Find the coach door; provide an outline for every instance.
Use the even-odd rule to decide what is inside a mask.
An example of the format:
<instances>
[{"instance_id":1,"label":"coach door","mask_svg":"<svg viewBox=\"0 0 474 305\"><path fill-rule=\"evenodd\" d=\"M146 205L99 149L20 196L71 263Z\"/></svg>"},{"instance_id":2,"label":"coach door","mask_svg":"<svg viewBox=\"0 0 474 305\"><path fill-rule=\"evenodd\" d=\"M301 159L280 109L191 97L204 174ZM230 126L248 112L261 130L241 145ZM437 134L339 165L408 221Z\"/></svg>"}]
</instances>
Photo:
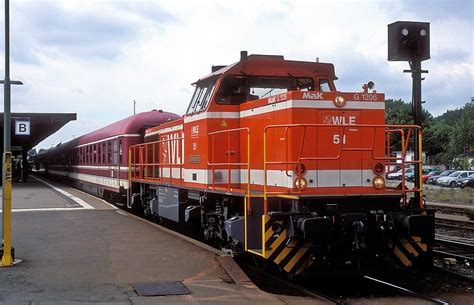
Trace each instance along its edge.
<instances>
[{"instance_id":1,"label":"coach door","mask_svg":"<svg viewBox=\"0 0 474 305\"><path fill-rule=\"evenodd\" d=\"M113 150L114 158L113 160L115 173L114 177L116 177L116 184L117 188L120 188L121 182L121 173L122 153L122 138L120 137L113 141Z\"/></svg>"}]
</instances>

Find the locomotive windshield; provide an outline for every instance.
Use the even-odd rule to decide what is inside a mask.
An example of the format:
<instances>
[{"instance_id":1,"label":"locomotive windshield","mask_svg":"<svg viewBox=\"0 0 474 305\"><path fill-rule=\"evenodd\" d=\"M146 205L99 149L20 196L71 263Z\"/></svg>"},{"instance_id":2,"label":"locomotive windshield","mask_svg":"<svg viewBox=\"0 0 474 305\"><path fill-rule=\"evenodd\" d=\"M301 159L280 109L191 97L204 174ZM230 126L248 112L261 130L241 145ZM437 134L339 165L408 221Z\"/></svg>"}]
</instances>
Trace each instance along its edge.
<instances>
[{"instance_id":1,"label":"locomotive windshield","mask_svg":"<svg viewBox=\"0 0 474 305\"><path fill-rule=\"evenodd\" d=\"M227 76L223 81L219 89L217 96L217 103L222 104L240 104L244 102L258 99L285 92L294 90L307 91L314 90L314 82L312 78L289 77L253 76L245 76L239 75L237 76Z\"/></svg>"},{"instance_id":2,"label":"locomotive windshield","mask_svg":"<svg viewBox=\"0 0 474 305\"><path fill-rule=\"evenodd\" d=\"M190 114L199 112L205 110L213 93L217 78L212 78L204 80L198 83L195 90L188 108L186 114Z\"/></svg>"}]
</instances>

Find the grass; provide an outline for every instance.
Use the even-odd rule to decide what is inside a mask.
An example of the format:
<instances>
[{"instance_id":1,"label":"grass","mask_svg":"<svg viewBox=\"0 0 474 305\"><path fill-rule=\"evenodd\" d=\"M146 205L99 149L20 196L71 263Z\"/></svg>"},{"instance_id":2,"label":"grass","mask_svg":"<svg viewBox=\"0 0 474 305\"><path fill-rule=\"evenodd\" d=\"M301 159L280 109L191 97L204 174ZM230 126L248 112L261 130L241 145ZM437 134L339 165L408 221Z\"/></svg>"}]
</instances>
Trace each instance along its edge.
<instances>
[{"instance_id":1,"label":"grass","mask_svg":"<svg viewBox=\"0 0 474 305\"><path fill-rule=\"evenodd\" d=\"M426 187L423 191L423 195L424 195L427 202L451 203L456 204L461 204L474 205L474 189L472 188L458 189L460 188L438 188L426 189Z\"/></svg>"}]
</instances>

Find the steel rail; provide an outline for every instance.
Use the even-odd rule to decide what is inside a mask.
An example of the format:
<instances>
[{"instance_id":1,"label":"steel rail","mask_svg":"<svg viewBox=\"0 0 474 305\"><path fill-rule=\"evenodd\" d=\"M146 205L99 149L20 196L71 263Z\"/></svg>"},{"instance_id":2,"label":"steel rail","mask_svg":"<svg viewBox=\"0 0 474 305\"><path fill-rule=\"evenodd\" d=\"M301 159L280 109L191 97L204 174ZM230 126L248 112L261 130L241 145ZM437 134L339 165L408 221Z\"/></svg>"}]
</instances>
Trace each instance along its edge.
<instances>
[{"instance_id":1,"label":"steel rail","mask_svg":"<svg viewBox=\"0 0 474 305\"><path fill-rule=\"evenodd\" d=\"M449 305L450 303L445 301L427 296L410 290L405 288L385 281L368 276L364 276L364 278L382 285L390 287L390 288L398 290L407 295L426 300L436 303L436 304Z\"/></svg>"},{"instance_id":2,"label":"steel rail","mask_svg":"<svg viewBox=\"0 0 474 305\"><path fill-rule=\"evenodd\" d=\"M460 247L467 248L474 250L474 244L470 243L462 242L462 241L439 238L436 238L435 241L436 242L447 244L453 246L453 245L456 246Z\"/></svg>"},{"instance_id":3,"label":"steel rail","mask_svg":"<svg viewBox=\"0 0 474 305\"><path fill-rule=\"evenodd\" d=\"M318 299L329 302L339 305L344 303L343 301L333 298L314 290L311 290L301 285L296 284L286 280L262 270L255 267L247 264L246 267L250 269L254 272L258 272L262 276L271 280L279 283L283 285L308 296L315 299Z\"/></svg>"},{"instance_id":4,"label":"steel rail","mask_svg":"<svg viewBox=\"0 0 474 305\"><path fill-rule=\"evenodd\" d=\"M433 250L433 253L443 257L453 257L459 259L470 261L474 262L474 257L470 257L459 254L448 252L440 250Z\"/></svg>"},{"instance_id":5,"label":"steel rail","mask_svg":"<svg viewBox=\"0 0 474 305\"><path fill-rule=\"evenodd\" d=\"M452 228L465 230L472 231L474 230L474 225L469 221L459 220L445 219L435 218L435 224L436 226Z\"/></svg>"},{"instance_id":6,"label":"steel rail","mask_svg":"<svg viewBox=\"0 0 474 305\"><path fill-rule=\"evenodd\" d=\"M465 260L472 262L474 262L474 244L464 242L460 241L446 239L440 238L435 238L435 244L442 248L442 249L434 249L432 252L438 256L447 257L453 257L458 259ZM467 256L462 254L464 252L472 256ZM458 253L452 252L450 251L462 252ZM449 249L444 249L442 247L447 248Z\"/></svg>"}]
</instances>

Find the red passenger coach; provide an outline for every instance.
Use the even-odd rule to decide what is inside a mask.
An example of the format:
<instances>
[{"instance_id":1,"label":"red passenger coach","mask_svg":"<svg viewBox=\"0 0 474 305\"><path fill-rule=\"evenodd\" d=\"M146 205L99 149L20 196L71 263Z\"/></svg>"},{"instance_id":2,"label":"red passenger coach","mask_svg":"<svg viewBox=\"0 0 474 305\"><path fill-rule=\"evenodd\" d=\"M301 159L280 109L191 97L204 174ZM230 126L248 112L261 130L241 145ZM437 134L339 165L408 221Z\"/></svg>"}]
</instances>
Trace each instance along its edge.
<instances>
[{"instance_id":1,"label":"red passenger coach","mask_svg":"<svg viewBox=\"0 0 474 305\"><path fill-rule=\"evenodd\" d=\"M336 79L333 64L284 60L283 56L249 55L243 52L241 60L232 65L213 67L213 73L195 82L196 88L186 113L182 118L147 129L144 142L130 147L130 181L133 198L129 205L138 206L147 215L163 218L202 230L204 238L234 253L249 252L277 265L287 273L303 274L315 271L352 268L363 269L385 264L389 258L407 267L431 264L434 233L434 217L423 208L422 202L414 202L412 193L421 193L421 189L409 188L404 183L390 188L385 182L385 173L391 164L400 161L404 167L406 151L416 149L421 152L421 147L410 147L414 137L421 135L418 126L408 125L386 126L384 95L373 90L373 82L366 84L361 92L339 92L334 85ZM397 159L390 156L393 138L401 139L403 156ZM422 163L416 159L407 163Z\"/></svg>"},{"instance_id":2,"label":"red passenger coach","mask_svg":"<svg viewBox=\"0 0 474 305\"><path fill-rule=\"evenodd\" d=\"M143 142L145 129L165 122L179 118L176 114L155 110L137 114L75 139L64 144L60 144L37 157L38 167L43 168L48 174L68 178L80 188L86 191L114 202L124 201L119 197L125 196L129 188L128 171L128 150L130 146Z\"/></svg>"}]
</instances>

